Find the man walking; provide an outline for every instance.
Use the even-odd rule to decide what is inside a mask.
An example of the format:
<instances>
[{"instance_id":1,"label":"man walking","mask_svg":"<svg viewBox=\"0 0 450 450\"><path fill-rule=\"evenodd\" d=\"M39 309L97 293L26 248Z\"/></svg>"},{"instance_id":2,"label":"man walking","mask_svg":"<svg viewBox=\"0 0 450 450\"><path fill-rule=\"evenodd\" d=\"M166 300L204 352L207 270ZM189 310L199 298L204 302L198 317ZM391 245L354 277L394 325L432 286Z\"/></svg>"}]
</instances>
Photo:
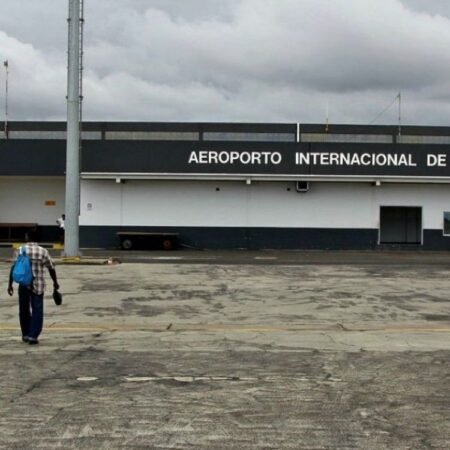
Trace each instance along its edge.
<instances>
[{"instance_id":1,"label":"man walking","mask_svg":"<svg viewBox=\"0 0 450 450\"><path fill-rule=\"evenodd\" d=\"M19 318L22 335L22 341L31 345L39 343L38 339L43 327L45 279L44 276L44 268L47 268L50 275L53 281L53 285L55 290L59 289L59 286L54 264L47 250L36 243L31 241L30 235L24 248L26 253L31 261L33 280L30 286L19 285L18 291L19 301ZM13 277L14 263L9 274L8 293L11 297L14 293L13 282ZM20 249L16 256L16 260L19 254Z\"/></svg>"},{"instance_id":2,"label":"man walking","mask_svg":"<svg viewBox=\"0 0 450 450\"><path fill-rule=\"evenodd\" d=\"M63 245L64 241L65 235L65 214L62 214L62 216L56 220L59 230L59 235L60 241Z\"/></svg>"}]
</instances>

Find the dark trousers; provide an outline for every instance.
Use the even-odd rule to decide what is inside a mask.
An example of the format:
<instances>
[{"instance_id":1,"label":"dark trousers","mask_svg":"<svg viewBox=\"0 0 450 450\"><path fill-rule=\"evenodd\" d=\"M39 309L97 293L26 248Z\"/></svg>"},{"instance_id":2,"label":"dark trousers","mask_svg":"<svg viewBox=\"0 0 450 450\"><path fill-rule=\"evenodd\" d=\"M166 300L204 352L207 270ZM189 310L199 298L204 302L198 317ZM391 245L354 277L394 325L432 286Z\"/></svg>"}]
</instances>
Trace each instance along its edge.
<instances>
[{"instance_id":1,"label":"dark trousers","mask_svg":"<svg viewBox=\"0 0 450 450\"><path fill-rule=\"evenodd\" d=\"M23 286L19 286L19 318L22 335L33 339L37 339L41 332L43 327L43 316L44 312L43 299L43 294L38 295L28 288Z\"/></svg>"}]
</instances>

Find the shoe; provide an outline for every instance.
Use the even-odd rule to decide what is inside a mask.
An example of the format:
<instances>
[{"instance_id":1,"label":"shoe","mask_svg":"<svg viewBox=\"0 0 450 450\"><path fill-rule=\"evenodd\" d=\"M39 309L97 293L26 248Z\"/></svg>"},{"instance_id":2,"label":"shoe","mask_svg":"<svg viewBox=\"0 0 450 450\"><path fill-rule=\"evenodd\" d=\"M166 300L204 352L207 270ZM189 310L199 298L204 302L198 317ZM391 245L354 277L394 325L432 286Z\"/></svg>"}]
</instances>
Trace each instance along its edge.
<instances>
[{"instance_id":1,"label":"shoe","mask_svg":"<svg viewBox=\"0 0 450 450\"><path fill-rule=\"evenodd\" d=\"M22 342L27 343L29 342L29 337L27 336L22 336Z\"/></svg>"},{"instance_id":2,"label":"shoe","mask_svg":"<svg viewBox=\"0 0 450 450\"><path fill-rule=\"evenodd\" d=\"M39 341L36 339L32 338L28 338L28 344L30 345L34 345L39 344Z\"/></svg>"}]
</instances>

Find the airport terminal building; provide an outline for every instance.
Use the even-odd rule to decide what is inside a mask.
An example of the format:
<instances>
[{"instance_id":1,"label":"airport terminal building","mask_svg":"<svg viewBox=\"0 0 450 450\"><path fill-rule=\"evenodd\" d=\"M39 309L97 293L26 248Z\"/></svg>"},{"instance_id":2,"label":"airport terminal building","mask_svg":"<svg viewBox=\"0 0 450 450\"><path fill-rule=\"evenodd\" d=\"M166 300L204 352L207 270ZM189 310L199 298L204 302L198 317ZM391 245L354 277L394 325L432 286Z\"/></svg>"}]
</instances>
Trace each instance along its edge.
<instances>
[{"instance_id":1,"label":"airport terminal building","mask_svg":"<svg viewBox=\"0 0 450 450\"><path fill-rule=\"evenodd\" d=\"M450 250L450 127L327 125L320 124L165 123L83 122L80 173L80 247L114 248L119 246L118 232L131 231L163 233L177 233L180 246L205 249L338 249L413 248L431 250ZM26 227L35 226L43 243L57 240L56 219L64 212L65 180L66 124L62 122L10 122L7 133L0 133L0 240L4 242L21 239Z\"/></svg>"}]
</instances>

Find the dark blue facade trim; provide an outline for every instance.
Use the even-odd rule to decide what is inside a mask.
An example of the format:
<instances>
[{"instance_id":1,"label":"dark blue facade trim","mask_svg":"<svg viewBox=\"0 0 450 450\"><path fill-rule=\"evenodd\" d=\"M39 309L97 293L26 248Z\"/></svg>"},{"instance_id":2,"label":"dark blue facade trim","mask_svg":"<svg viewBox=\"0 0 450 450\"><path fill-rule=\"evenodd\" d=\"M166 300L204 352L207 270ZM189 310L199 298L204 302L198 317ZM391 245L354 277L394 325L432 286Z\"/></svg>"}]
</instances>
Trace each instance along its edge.
<instances>
[{"instance_id":1,"label":"dark blue facade trim","mask_svg":"<svg viewBox=\"0 0 450 450\"><path fill-rule=\"evenodd\" d=\"M81 226L80 231L80 243L83 248L119 248L120 242L116 232L121 231L167 232L179 233L179 243L181 248L212 249L246 249L250 250L271 249L279 249L360 250L381 248L386 249L406 249L410 248L437 251L450 251L450 236L443 236L442 230L424 230L424 240L423 245L377 244L378 236L378 229L327 229L301 228L297 229L285 228L195 227L125 227L103 226ZM59 229L55 226L38 226L36 238L39 242L59 242L60 238ZM15 241L20 241L25 236L17 236Z\"/></svg>"},{"instance_id":2,"label":"dark blue facade trim","mask_svg":"<svg viewBox=\"0 0 450 450\"><path fill-rule=\"evenodd\" d=\"M179 242L181 247L204 249L247 249L251 250L268 249L372 249L377 247L378 229L323 229L301 228L297 229L285 228L254 228L232 227L122 227L100 226L81 226L80 231L80 247L117 248L120 244L119 239L116 234L119 231L173 232L179 233Z\"/></svg>"},{"instance_id":3,"label":"dark blue facade trim","mask_svg":"<svg viewBox=\"0 0 450 450\"><path fill-rule=\"evenodd\" d=\"M269 249L275 249L364 250L382 248L409 249L408 244L391 246L386 245L378 246L378 229L356 229L290 228L254 228L232 227L124 227L102 226L80 226L80 246L87 248L119 248L120 242L116 232L123 231L170 232L179 233L180 248L213 249L246 249L250 250ZM439 251L450 251L450 237L444 236L441 230L424 230L423 244L414 246L415 249ZM56 230L46 231L53 234Z\"/></svg>"},{"instance_id":4,"label":"dark blue facade trim","mask_svg":"<svg viewBox=\"0 0 450 450\"><path fill-rule=\"evenodd\" d=\"M66 143L62 140L32 140L23 139L19 140L0 140L0 176L65 176L66 160L65 153Z\"/></svg>"},{"instance_id":5,"label":"dark blue facade trim","mask_svg":"<svg viewBox=\"0 0 450 450\"><path fill-rule=\"evenodd\" d=\"M450 250L450 236L444 236L442 230L424 230L423 235L423 248L427 250L433 250L437 251L446 250Z\"/></svg>"}]
</instances>

